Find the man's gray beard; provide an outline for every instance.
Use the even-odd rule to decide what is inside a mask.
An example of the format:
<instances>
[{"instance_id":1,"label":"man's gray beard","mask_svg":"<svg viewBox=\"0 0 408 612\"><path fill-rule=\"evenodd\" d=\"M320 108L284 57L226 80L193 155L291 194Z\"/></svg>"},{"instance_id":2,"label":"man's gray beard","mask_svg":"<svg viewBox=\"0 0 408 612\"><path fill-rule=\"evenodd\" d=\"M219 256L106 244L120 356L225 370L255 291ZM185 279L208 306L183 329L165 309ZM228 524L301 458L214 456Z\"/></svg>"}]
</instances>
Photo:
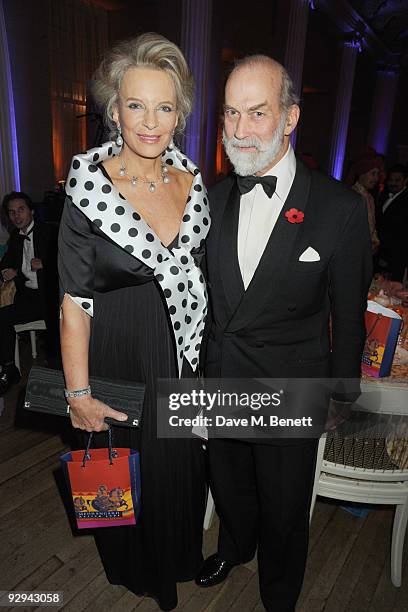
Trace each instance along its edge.
<instances>
[{"instance_id":1,"label":"man's gray beard","mask_svg":"<svg viewBox=\"0 0 408 612\"><path fill-rule=\"evenodd\" d=\"M282 146L284 137L284 131L286 123L286 113L282 113L281 118L272 138L269 142L263 143L256 137L250 137L243 139L238 139L234 136L228 139L224 128L223 133L223 142L225 151L233 166L235 173L241 176L249 176L261 171L270 166L278 154ZM240 147L256 147L257 151L250 153L240 151Z\"/></svg>"}]
</instances>

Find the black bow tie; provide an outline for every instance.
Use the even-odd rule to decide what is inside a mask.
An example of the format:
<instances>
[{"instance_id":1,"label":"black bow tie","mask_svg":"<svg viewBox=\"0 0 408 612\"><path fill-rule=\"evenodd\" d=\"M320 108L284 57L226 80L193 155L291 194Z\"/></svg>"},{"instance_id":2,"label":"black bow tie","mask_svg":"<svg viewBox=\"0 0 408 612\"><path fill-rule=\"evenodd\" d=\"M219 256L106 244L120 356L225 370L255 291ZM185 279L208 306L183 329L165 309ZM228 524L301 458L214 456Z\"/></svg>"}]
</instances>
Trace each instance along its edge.
<instances>
[{"instance_id":1,"label":"black bow tie","mask_svg":"<svg viewBox=\"0 0 408 612\"><path fill-rule=\"evenodd\" d=\"M24 240L32 241L31 240L29 236L33 231L33 227L32 227L29 232L25 233L20 233L21 238Z\"/></svg>"},{"instance_id":2,"label":"black bow tie","mask_svg":"<svg viewBox=\"0 0 408 612\"><path fill-rule=\"evenodd\" d=\"M256 176L252 175L248 176L241 176L237 175L237 183L239 191L243 195L249 192L254 188L256 184L261 184L266 195L270 198L272 197L276 189L277 177L269 175L265 176Z\"/></svg>"}]
</instances>

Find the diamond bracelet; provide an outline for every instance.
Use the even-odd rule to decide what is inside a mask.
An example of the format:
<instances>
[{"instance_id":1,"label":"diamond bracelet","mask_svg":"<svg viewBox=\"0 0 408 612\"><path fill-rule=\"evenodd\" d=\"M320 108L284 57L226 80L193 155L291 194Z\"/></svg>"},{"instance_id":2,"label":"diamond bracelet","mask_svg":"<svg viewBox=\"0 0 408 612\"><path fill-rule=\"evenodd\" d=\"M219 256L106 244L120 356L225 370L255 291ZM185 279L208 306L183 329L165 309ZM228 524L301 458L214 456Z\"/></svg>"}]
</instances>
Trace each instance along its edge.
<instances>
[{"instance_id":1,"label":"diamond bracelet","mask_svg":"<svg viewBox=\"0 0 408 612\"><path fill-rule=\"evenodd\" d=\"M66 399L79 397L92 394L91 393L91 387L89 386L86 388L72 391L64 390L64 394Z\"/></svg>"}]
</instances>

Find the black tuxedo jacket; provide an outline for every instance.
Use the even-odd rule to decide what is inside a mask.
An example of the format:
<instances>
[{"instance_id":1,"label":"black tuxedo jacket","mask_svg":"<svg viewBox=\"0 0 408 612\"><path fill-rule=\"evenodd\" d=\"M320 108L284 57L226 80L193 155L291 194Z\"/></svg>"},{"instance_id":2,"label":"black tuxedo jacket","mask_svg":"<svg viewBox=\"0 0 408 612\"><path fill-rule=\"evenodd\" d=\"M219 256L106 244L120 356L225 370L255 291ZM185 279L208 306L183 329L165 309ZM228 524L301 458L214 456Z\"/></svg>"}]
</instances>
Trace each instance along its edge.
<instances>
[{"instance_id":1,"label":"black tuxedo jacket","mask_svg":"<svg viewBox=\"0 0 408 612\"><path fill-rule=\"evenodd\" d=\"M207 270L211 310L205 338L206 354L204 370L207 377L239 378L243 377L288 378L330 377L359 379L361 358L365 337L364 315L367 303L367 295L372 276L371 246L366 207L360 196L341 184L319 173L311 171L298 160L294 182L274 228L250 285L244 290L237 254L237 238L240 198L234 176L228 177L214 186L209 192L212 220L212 227L207 242ZM291 224L284 215L291 207L304 212L303 223ZM311 245L320 255L320 261L302 262L298 258ZM359 395L359 385L351 391L338 395L338 399L353 400ZM331 316L332 339L328 330Z\"/></svg>"},{"instance_id":2,"label":"black tuxedo jacket","mask_svg":"<svg viewBox=\"0 0 408 612\"><path fill-rule=\"evenodd\" d=\"M48 303L54 299L58 300L57 250L57 232L53 227L35 220L33 230L29 237L33 240L34 250L34 256L41 259L43 265L43 269L37 271L38 288L44 301ZM8 248L0 263L0 269L12 268L18 271L15 281L17 294L23 290L27 279L21 270L23 261L23 255L24 239L17 228L10 235Z\"/></svg>"},{"instance_id":3,"label":"black tuxedo jacket","mask_svg":"<svg viewBox=\"0 0 408 612\"><path fill-rule=\"evenodd\" d=\"M386 260L389 265L391 273L394 267L397 274L400 270L399 276L402 278L404 270L408 262L408 242L407 238L408 226L408 187L398 195L393 200L384 213L382 212L382 208L388 197L388 193L382 194L377 211L377 229L380 241L380 257Z\"/></svg>"}]
</instances>

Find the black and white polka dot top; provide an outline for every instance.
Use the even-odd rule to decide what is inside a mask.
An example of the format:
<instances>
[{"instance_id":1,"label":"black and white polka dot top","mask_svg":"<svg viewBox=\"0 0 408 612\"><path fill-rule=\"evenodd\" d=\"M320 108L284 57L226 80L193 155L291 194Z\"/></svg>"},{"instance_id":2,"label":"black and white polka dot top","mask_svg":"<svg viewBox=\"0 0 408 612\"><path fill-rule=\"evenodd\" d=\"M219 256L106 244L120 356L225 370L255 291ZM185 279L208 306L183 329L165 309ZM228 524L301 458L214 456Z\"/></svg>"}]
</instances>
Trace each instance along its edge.
<instances>
[{"instance_id":1,"label":"black and white polka dot top","mask_svg":"<svg viewBox=\"0 0 408 612\"><path fill-rule=\"evenodd\" d=\"M119 153L121 149L113 142L106 142L102 146L74 156L66 186L67 197L92 223L101 232L122 249L151 269L163 292L169 313L177 349L178 370L181 374L183 358L187 358L194 371L198 366L199 354L207 310L207 296L205 280L192 252L203 246L210 224L208 197L198 168L175 147L164 152L163 156L166 163L186 172L191 172L194 176L178 235L178 242L170 249L163 245L152 229L108 180L97 164ZM92 291L83 291L74 295L68 286L62 288L89 315L93 315ZM87 257L85 250L91 247L83 239L84 249L82 259ZM64 228L60 231L63 239Z\"/></svg>"}]
</instances>

